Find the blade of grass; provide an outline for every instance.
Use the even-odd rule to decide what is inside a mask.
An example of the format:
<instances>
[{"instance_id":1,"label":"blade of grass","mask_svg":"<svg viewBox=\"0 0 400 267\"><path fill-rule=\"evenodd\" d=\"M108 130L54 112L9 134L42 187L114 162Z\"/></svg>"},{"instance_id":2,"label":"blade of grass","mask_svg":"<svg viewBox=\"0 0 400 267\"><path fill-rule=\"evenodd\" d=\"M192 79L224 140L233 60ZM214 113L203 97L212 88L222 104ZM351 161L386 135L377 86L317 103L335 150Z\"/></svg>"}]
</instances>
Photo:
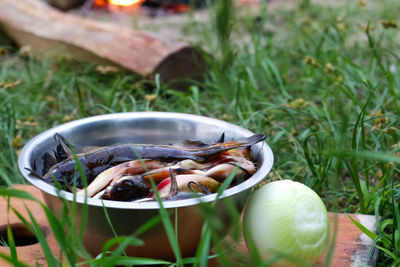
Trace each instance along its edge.
<instances>
[{"instance_id":1,"label":"blade of grass","mask_svg":"<svg viewBox=\"0 0 400 267\"><path fill-rule=\"evenodd\" d=\"M203 225L201 234L201 238L198 245L195 256L193 266L194 267L200 266L203 267L207 266L209 253L210 252L211 244L211 235L212 233L209 224L208 220L205 220L205 222Z\"/></svg>"},{"instance_id":2,"label":"blade of grass","mask_svg":"<svg viewBox=\"0 0 400 267\"><path fill-rule=\"evenodd\" d=\"M144 244L145 243L141 240L137 238L130 236L117 236L107 241L104 245L102 250L103 254L103 255L107 254L106 252L111 250L113 246L117 245L115 244L120 244L124 242L129 242L130 245L136 246L140 246Z\"/></svg>"},{"instance_id":3,"label":"blade of grass","mask_svg":"<svg viewBox=\"0 0 400 267\"><path fill-rule=\"evenodd\" d=\"M58 219L50 209L27 192L14 189L12 195L22 197L20 198L36 201L40 204L45 213L50 227L62 251L66 253L68 260L72 263L76 262L76 257L73 250L67 240L64 232L64 228ZM12 208L14 213L24 224L31 232L36 234L39 242L46 242L40 245L45 246L44 250L49 248L46 240L44 234L41 229L36 223L36 228L30 224L28 222L16 209ZM27 206L28 205L24 205L27 211L31 218L33 224L32 218L34 219ZM53 263L53 259L50 258L49 261ZM46 251L47 254L52 253L47 251Z\"/></svg>"},{"instance_id":4,"label":"blade of grass","mask_svg":"<svg viewBox=\"0 0 400 267\"><path fill-rule=\"evenodd\" d=\"M144 244L143 241L136 238L132 236L118 236L118 237L108 240L104 246L102 256L103 261L101 265L107 267L112 267L116 265L116 261L121 257L121 254L125 253L125 250L129 245L134 246L139 246ZM112 251L111 255L107 255L107 257L105 257L106 253L104 252L106 251L116 244L119 244L117 248L116 249Z\"/></svg>"},{"instance_id":5,"label":"blade of grass","mask_svg":"<svg viewBox=\"0 0 400 267\"><path fill-rule=\"evenodd\" d=\"M16 262L11 256L10 256L4 253L0 252L0 258L11 264L12 266L21 267L33 267L23 262L17 260Z\"/></svg>"},{"instance_id":6,"label":"blade of grass","mask_svg":"<svg viewBox=\"0 0 400 267\"><path fill-rule=\"evenodd\" d=\"M182 259L182 257L178 241L177 236L175 233L174 228L171 221L169 212L164 208L162 200L157 189L157 185L155 183L153 179L149 179L153 191L157 202L159 205L159 213L166 232L171 246L174 254L177 261L177 265L179 266L183 266ZM139 153L134 149L133 150L139 160L143 160L142 159ZM142 162L142 165L145 166L144 162ZM177 216L177 214L174 215ZM147 169L146 167L144 168Z\"/></svg>"},{"instance_id":7,"label":"blade of grass","mask_svg":"<svg viewBox=\"0 0 400 267\"><path fill-rule=\"evenodd\" d=\"M120 258L116 258L115 265L120 266L120 265L131 266L135 266L152 265L150 266L157 265L170 265L171 263L172 262L162 260L152 259L147 258L131 257L118 257Z\"/></svg>"},{"instance_id":8,"label":"blade of grass","mask_svg":"<svg viewBox=\"0 0 400 267\"><path fill-rule=\"evenodd\" d=\"M6 183L6 185L10 187L14 185L13 184L12 180L4 170L0 168L0 176L2 180Z\"/></svg>"},{"instance_id":9,"label":"blade of grass","mask_svg":"<svg viewBox=\"0 0 400 267\"><path fill-rule=\"evenodd\" d=\"M386 79L388 84L389 89L392 93L392 95L397 96L398 94L394 87L394 78L392 73L384 67L381 57L381 55L379 52L379 48L376 43L370 32L371 31L369 23L366 30L366 34L368 39L368 43L374 57L380 69L385 76ZM396 108L398 108L397 102L395 102Z\"/></svg>"},{"instance_id":10,"label":"blade of grass","mask_svg":"<svg viewBox=\"0 0 400 267\"><path fill-rule=\"evenodd\" d=\"M187 257L189 258L184 258L183 260L183 264L185 265L189 264L193 264L192 265L196 263L198 261L194 258L196 257ZM209 260L212 259L217 258L217 255L211 255L210 257L209 255L207 259Z\"/></svg>"},{"instance_id":11,"label":"blade of grass","mask_svg":"<svg viewBox=\"0 0 400 267\"><path fill-rule=\"evenodd\" d=\"M178 267L179 266L183 266L181 253L178 241L174 232L174 228L171 222L169 213L168 212L164 207L156 185L153 179L150 179L151 185L157 201L159 205L159 212L168 238L174 254L176 258Z\"/></svg>"},{"instance_id":12,"label":"blade of grass","mask_svg":"<svg viewBox=\"0 0 400 267\"><path fill-rule=\"evenodd\" d=\"M71 82L71 86L76 88L76 93L78 97L79 105L79 109L83 117L88 117L88 113L87 115L85 107L85 102L83 98L81 89L78 81L74 78L72 78Z\"/></svg>"},{"instance_id":13,"label":"blade of grass","mask_svg":"<svg viewBox=\"0 0 400 267\"><path fill-rule=\"evenodd\" d=\"M18 259L14 237L11 227L9 219L9 216L11 207L10 202L11 198L9 196L7 199L7 215L8 219L7 226L7 234L8 242L7 244L10 250L11 258L16 262Z\"/></svg>"},{"instance_id":14,"label":"blade of grass","mask_svg":"<svg viewBox=\"0 0 400 267\"><path fill-rule=\"evenodd\" d=\"M118 237L119 237L112 223L107 210L104 204L104 202L102 199L102 205L105 217L110 228L113 234L115 239L118 240L119 240ZM127 256L126 252L124 250L123 252L121 252L125 255L123 256ZM104 256L105 256L104 252L103 255Z\"/></svg>"},{"instance_id":15,"label":"blade of grass","mask_svg":"<svg viewBox=\"0 0 400 267\"><path fill-rule=\"evenodd\" d=\"M37 203L41 204L41 202L40 201L30 194L24 191L16 189L12 189L5 187L0 187L0 196L9 197L15 197L15 198L31 200Z\"/></svg>"},{"instance_id":16,"label":"blade of grass","mask_svg":"<svg viewBox=\"0 0 400 267\"><path fill-rule=\"evenodd\" d=\"M358 161L356 157L353 157L350 165L352 169L351 175L350 175L355 186L358 196L360 205L359 203L361 213L365 213L366 212L366 208L364 199L364 195L362 191L359 173ZM355 123L353 132L352 141L352 147L353 151L357 151L358 149L358 130L360 121L362 125L361 130L365 129L364 128L363 126L364 116L366 109L366 108L369 103L374 91L371 90L369 95L359 114ZM361 135L364 136L364 132L361 132Z\"/></svg>"},{"instance_id":17,"label":"blade of grass","mask_svg":"<svg viewBox=\"0 0 400 267\"><path fill-rule=\"evenodd\" d=\"M13 262L18 262L18 258L16 248L16 246L13 234L10 223L8 221L7 228L7 236L8 240L7 244L10 250L10 255Z\"/></svg>"},{"instance_id":18,"label":"blade of grass","mask_svg":"<svg viewBox=\"0 0 400 267\"><path fill-rule=\"evenodd\" d=\"M292 99L292 96L289 95L284 85L283 81L279 72L274 63L268 58L266 58L265 61L266 65L267 63L268 68L272 73L276 81L277 82L282 94L288 98L288 99Z\"/></svg>"},{"instance_id":19,"label":"blade of grass","mask_svg":"<svg viewBox=\"0 0 400 267\"><path fill-rule=\"evenodd\" d=\"M394 218L394 222L395 222L393 226L394 226L393 236L392 238L396 252L399 254L400 252L400 239L399 235L400 223L400 219L399 204L394 200L394 196L392 194L392 202Z\"/></svg>"},{"instance_id":20,"label":"blade of grass","mask_svg":"<svg viewBox=\"0 0 400 267\"><path fill-rule=\"evenodd\" d=\"M46 236L36 220L28 208L27 207L27 211L30 218L32 224L32 228L33 232L37 238L42 248L44 255L49 266L61 266L61 264L55 257L52 251L51 250L46 238Z\"/></svg>"},{"instance_id":21,"label":"blade of grass","mask_svg":"<svg viewBox=\"0 0 400 267\"><path fill-rule=\"evenodd\" d=\"M325 267L327 267L331 266L335 249L338 231L338 214L336 214L335 213L333 223L334 221L333 235L328 248L324 264ZM332 227L331 222L329 225L330 229Z\"/></svg>"},{"instance_id":22,"label":"blade of grass","mask_svg":"<svg viewBox=\"0 0 400 267\"><path fill-rule=\"evenodd\" d=\"M106 207L103 200L101 200L102 206L104 213L105 217L110 228L115 238L119 237L118 236L117 232L115 230L115 228L114 228L110 218Z\"/></svg>"},{"instance_id":23,"label":"blade of grass","mask_svg":"<svg viewBox=\"0 0 400 267\"><path fill-rule=\"evenodd\" d=\"M80 205L80 213L81 211L80 220L81 218L80 222L79 235L78 233L79 240L83 240L83 239L88 217L87 215L88 211L87 199L85 196L84 201L85 202ZM71 149L75 163L77 169L83 184L83 188L87 188L88 183L87 182L87 178L83 167L81 162L75 152L74 148L73 147L69 148ZM72 222L76 222L78 206L76 199L77 194L76 193L76 179L73 179L73 193L72 210L72 214L69 215L72 217Z\"/></svg>"},{"instance_id":24,"label":"blade of grass","mask_svg":"<svg viewBox=\"0 0 400 267\"><path fill-rule=\"evenodd\" d=\"M346 216L352 221L354 225L358 228L369 237L373 240L374 240L379 236L368 229L360 223L358 222L349 215Z\"/></svg>"},{"instance_id":25,"label":"blade of grass","mask_svg":"<svg viewBox=\"0 0 400 267\"><path fill-rule=\"evenodd\" d=\"M376 247L384 252L392 258L395 262L399 262L399 259L396 255L386 248L383 247L379 245L375 245Z\"/></svg>"},{"instance_id":26,"label":"blade of grass","mask_svg":"<svg viewBox=\"0 0 400 267\"><path fill-rule=\"evenodd\" d=\"M144 224L137 229L134 233L133 235L135 236L139 236L141 234L149 230L154 227L161 222L161 218L160 214L158 214L150 219Z\"/></svg>"},{"instance_id":27,"label":"blade of grass","mask_svg":"<svg viewBox=\"0 0 400 267\"><path fill-rule=\"evenodd\" d=\"M366 150L364 151L361 150L357 151L337 151L333 153L333 155L338 156L356 158L370 160L375 160L379 162L392 162L398 164L400 164L400 157L395 155L392 155L388 153L378 151L374 151Z\"/></svg>"},{"instance_id":28,"label":"blade of grass","mask_svg":"<svg viewBox=\"0 0 400 267\"><path fill-rule=\"evenodd\" d=\"M46 215L47 219L48 222L54 236L56 238L57 242L60 247L61 251L62 251L66 254L67 258L71 265L72 265L76 264L77 258L76 260L76 255L71 247L71 244L69 244L64 231L64 227L60 221L50 209L44 207L44 211Z\"/></svg>"},{"instance_id":29,"label":"blade of grass","mask_svg":"<svg viewBox=\"0 0 400 267\"><path fill-rule=\"evenodd\" d=\"M215 215L216 213L216 206L217 202L225 189L229 187L233 180L238 170L237 166L233 171L224 181L220 186L217 191L216 200L211 203L200 203L200 211L203 217L205 222L202 228L202 233L196 253L194 266L200 266L202 267L207 266L209 253L210 252L211 244L212 237L214 232L212 228L220 228L224 226L220 223Z\"/></svg>"}]
</instances>

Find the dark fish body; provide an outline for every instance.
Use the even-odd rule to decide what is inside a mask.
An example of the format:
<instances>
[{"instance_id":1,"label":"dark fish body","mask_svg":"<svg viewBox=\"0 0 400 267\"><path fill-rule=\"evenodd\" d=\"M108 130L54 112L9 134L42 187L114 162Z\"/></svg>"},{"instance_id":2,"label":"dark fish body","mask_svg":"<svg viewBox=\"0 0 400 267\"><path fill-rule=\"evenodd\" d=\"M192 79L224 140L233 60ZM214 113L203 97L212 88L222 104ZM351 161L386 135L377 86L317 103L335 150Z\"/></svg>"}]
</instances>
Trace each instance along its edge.
<instances>
[{"instance_id":1,"label":"dark fish body","mask_svg":"<svg viewBox=\"0 0 400 267\"><path fill-rule=\"evenodd\" d=\"M124 162L139 159L156 159L162 161L170 161L188 159L203 162L212 156L230 149L240 147L253 145L264 140L265 136L262 134L257 134L246 138L229 142L213 144L203 147L190 148L164 145L135 145L131 144L117 145L112 146L101 149L88 154L79 154L76 156L80 163L87 180L87 184L91 183L100 173L107 169ZM78 188L82 188L85 184L81 178L74 158L70 157L69 158L54 165L44 174L43 179L52 184L60 184L62 188L74 185L74 180Z\"/></svg>"},{"instance_id":2,"label":"dark fish body","mask_svg":"<svg viewBox=\"0 0 400 267\"><path fill-rule=\"evenodd\" d=\"M136 176L128 176L117 183L113 186L111 188L102 198L103 199L115 200L120 201L131 201L147 197L151 192L151 185L147 182L143 180Z\"/></svg>"},{"instance_id":3,"label":"dark fish body","mask_svg":"<svg viewBox=\"0 0 400 267\"><path fill-rule=\"evenodd\" d=\"M83 169L87 180L87 184L91 183L97 175L107 169L127 161L135 160L140 158L145 159L157 159L163 161L167 161L183 159L202 160L202 158L196 156L191 152L186 151L165 146L147 146L125 145L115 145L99 150L89 154L77 155L77 157ZM84 182L80 177L80 175L74 159L68 159L52 166L44 176L43 178L46 182L54 184L55 183L54 179L62 185L66 185L73 186L75 176L77 188L81 188L84 186Z\"/></svg>"}]
</instances>

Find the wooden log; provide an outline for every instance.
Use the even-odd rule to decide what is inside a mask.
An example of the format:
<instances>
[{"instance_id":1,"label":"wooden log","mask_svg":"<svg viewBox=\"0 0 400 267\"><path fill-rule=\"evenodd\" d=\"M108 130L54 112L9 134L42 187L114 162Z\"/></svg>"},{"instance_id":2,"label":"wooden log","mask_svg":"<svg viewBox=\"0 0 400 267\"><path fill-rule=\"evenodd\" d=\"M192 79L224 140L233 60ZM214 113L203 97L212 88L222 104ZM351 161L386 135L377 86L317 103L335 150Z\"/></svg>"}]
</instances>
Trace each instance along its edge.
<instances>
[{"instance_id":1,"label":"wooden log","mask_svg":"<svg viewBox=\"0 0 400 267\"><path fill-rule=\"evenodd\" d=\"M375 266L376 256L368 257L370 249L372 245L372 241L353 224L346 214L330 213L331 228L332 232L337 225L336 241L332 260L330 266L336 267L359 266ZM26 208L27 206L45 233L48 243L56 258L61 258L59 246L54 236L51 231L42 208L36 202L11 198L10 205L22 214L25 218L29 218ZM17 247L18 258L32 266L46 266L46 262L40 244L34 244L27 246L21 246ZM20 227L21 223L17 216L11 211L7 213L7 200L0 197L0 237L6 235L5 229L8 221L16 230L22 229ZM372 231L376 231L375 216L367 215L351 214L350 216L361 223ZM35 187L28 185L16 185L17 189L25 191L29 193L41 201L44 201L40 191ZM239 242L232 243L232 247L237 251L248 253L244 239ZM220 266L218 259L214 259L209 262L209 267L215 267ZM4 253L9 254L9 248L0 246L0 253ZM0 266L12 266L6 264L0 257ZM317 266L324 266L324 260L323 258ZM247 266L239 263L234 266Z\"/></svg>"},{"instance_id":2,"label":"wooden log","mask_svg":"<svg viewBox=\"0 0 400 267\"><path fill-rule=\"evenodd\" d=\"M172 42L164 41L150 34L112 23L106 23L77 16L62 12L48 5L42 0L0 0L0 23L8 35L20 46L30 46L33 50L46 54L52 50L60 51L65 50L68 54L80 59L92 62L110 62L141 75L145 77L153 77L158 73L163 81L167 81L189 77L197 78L205 69L205 63L200 53L193 47L183 42Z\"/></svg>"},{"instance_id":3,"label":"wooden log","mask_svg":"<svg viewBox=\"0 0 400 267\"><path fill-rule=\"evenodd\" d=\"M83 4L85 0L46 0L49 4L62 10L68 10L79 6Z\"/></svg>"}]
</instances>

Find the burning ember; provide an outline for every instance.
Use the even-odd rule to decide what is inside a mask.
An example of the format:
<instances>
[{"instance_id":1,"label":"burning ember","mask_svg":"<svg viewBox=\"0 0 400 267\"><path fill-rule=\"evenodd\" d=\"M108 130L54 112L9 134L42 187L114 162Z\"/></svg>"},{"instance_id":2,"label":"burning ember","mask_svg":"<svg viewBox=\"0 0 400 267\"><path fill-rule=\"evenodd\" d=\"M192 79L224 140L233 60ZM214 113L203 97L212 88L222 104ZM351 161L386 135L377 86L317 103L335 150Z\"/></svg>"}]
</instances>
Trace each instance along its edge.
<instances>
[{"instance_id":1,"label":"burning ember","mask_svg":"<svg viewBox=\"0 0 400 267\"><path fill-rule=\"evenodd\" d=\"M134 5L139 4L145 0L110 0L108 1L110 5L125 6L130 6Z\"/></svg>"},{"instance_id":2,"label":"burning ember","mask_svg":"<svg viewBox=\"0 0 400 267\"><path fill-rule=\"evenodd\" d=\"M115 8L118 10L122 8L124 9L129 8L136 8L141 6L148 9L145 11L152 13L162 11L160 12L173 13L182 13L186 12L190 10L191 6L190 7L191 0L167 0L169 1L161 0L92 0L92 7L96 9L107 9L112 12ZM194 7L198 8L202 6L206 2L203 0L194 0Z\"/></svg>"},{"instance_id":3,"label":"burning ember","mask_svg":"<svg viewBox=\"0 0 400 267\"><path fill-rule=\"evenodd\" d=\"M102 8L107 6L126 7L132 7L138 5L144 1L145 0L94 0L93 2L93 6L96 7Z\"/></svg>"}]
</instances>

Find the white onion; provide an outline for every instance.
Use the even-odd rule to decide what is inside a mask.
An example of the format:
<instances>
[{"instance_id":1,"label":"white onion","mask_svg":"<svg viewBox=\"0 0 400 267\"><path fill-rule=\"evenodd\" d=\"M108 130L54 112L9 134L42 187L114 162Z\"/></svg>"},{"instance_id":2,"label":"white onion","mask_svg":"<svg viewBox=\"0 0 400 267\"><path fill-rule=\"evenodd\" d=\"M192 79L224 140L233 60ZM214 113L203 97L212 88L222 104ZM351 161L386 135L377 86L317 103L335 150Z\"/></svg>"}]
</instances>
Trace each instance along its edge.
<instances>
[{"instance_id":1,"label":"white onion","mask_svg":"<svg viewBox=\"0 0 400 267\"><path fill-rule=\"evenodd\" d=\"M244 231L246 243L253 242L263 260L269 259L278 253L288 255L292 258L303 261L316 263L325 250L329 242L330 229L329 224L329 220L325 206L319 196L311 189L303 184L289 180L282 180L269 183L263 186L254 193L250 198L244 213ZM276 263L278 265L289 266L293 266L293 261L289 261L284 257Z\"/></svg>"}]
</instances>

